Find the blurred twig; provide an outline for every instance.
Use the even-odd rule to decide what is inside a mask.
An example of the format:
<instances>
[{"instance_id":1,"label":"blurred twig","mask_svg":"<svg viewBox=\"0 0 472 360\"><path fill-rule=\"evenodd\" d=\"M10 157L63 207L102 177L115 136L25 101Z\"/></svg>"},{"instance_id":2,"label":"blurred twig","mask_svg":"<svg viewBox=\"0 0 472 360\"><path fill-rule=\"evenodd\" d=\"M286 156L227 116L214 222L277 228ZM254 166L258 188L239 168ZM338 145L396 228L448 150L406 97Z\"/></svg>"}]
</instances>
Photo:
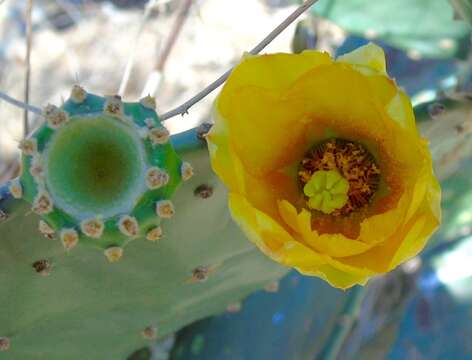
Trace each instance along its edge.
<instances>
[{"instance_id":1,"label":"blurred twig","mask_svg":"<svg viewBox=\"0 0 472 360\"><path fill-rule=\"evenodd\" d=\"M13 105L25 110L32 112L36 114L41 115L42 113L41 109L18 100L13 98L10 96L0 91L0 99L1 99Z\"/></svg>"},{"instance_id":2,"label":"blurred twig","mask_svg":"<svg viewBox=\"0 0 472 360\"><path fill-rule=\"evenodd\" d=\"M30 62L32 42L32 14L33 0L28 0L27 2L25 15L26 29L26 44L25 67L25 76L24 99L26 104L29 104L29 100L31 69L31 62ZM28 109L24 109L24 116L23 137L26 137L29 131L29 124L28 122L29 118Z\"/></svg>"},{"instance_id":3,"label":"blurred twig","mask_svg":"<svg viewBox=\"0 0 472 360\"><path fill-rule=\"evenodd\" d=\"M155 7L159 0L150 0L146 5L141 21L140 25L134 39L133 45L129 55L128 59L122 79L118 91L118 95L123 96L126 90L132 70L134 65L137 46L139 41L138 41L151 14L154 7Z\"/></svg>"},{"instance_id":4,"label":"blurred twig","mask_svg":"<svg viewBox=\"0 0 472 360\"><path fill-rule=\"evenodd\" d=\"M162 77L162 73L164 69L166 62L176 42L186 20L188 16L193 0L184 0L179 10L176 18L172 28L171 28L169 37L164 47L161 52L156 64L155 68L149 76L145 86L142 93L143 97L147 95L154 96L159 86Z\"/></svg>"},{"instance_id":5,"label":"blurred twig","mask_svg":"<svg viewBox=\"0 0 472 360\"><path fill-rule=\"evenodd\" d=\"M190 99L181 105L170 111L160 115L161 120L166 120L180 114L183 115L187 113L191 106L192 106L201 100L224 83L231 73L232 69L230 69L206 88ZM307 0L301 5L267 36L254 48L249 53L253 55L257 54L261 51L294 21L314 4L319 0Z\"/></svg>"}]
</instances>

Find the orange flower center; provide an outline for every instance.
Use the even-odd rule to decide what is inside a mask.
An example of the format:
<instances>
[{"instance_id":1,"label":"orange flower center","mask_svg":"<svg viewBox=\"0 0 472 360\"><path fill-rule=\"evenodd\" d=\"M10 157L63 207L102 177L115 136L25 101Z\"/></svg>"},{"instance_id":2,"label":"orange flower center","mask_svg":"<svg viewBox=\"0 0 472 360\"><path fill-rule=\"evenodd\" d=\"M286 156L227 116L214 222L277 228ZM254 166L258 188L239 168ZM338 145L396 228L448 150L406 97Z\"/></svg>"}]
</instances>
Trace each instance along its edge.
<instances>
[{"instance_id":1,"label":"orange flower center","mask_svg":"<svg viewBox=\"0 0 472 360\"><path fill-rule=\"evenodd\" d=\"M300 182L304 186L309 182L315 172L322 171L337 171L349 184L349 189L347 195L348 199L344 206L332 211L330 215L339 216L346 216L367 206L371 200L377 189L380 181L380 170L373 157L361 144L346 140L333 138L323 142L310 150L300 164L298 173Z\"/></svg>"}]
</instances>

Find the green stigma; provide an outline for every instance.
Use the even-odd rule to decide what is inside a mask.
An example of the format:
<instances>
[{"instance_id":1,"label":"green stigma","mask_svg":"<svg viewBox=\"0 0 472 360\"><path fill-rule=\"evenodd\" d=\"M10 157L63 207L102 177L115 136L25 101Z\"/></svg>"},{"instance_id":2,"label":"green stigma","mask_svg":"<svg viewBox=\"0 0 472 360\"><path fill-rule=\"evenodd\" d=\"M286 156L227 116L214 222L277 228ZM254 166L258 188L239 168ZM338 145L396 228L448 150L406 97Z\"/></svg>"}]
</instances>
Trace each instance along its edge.
<instances>
[{"instance_id":1,"label":"green stigma","mask_svg":"<svg viewBox=\"0 0 472 360\"><path fill-rule=\"evenodd\" d=\"M323 170L315 171L303 189L304 193L308 198L308 206L312 209L318 210L326 214L331 214L334 210L342 208L348 201L349 182L336 171L332 170L327 171Z\"/></svg>"}]
</instances>

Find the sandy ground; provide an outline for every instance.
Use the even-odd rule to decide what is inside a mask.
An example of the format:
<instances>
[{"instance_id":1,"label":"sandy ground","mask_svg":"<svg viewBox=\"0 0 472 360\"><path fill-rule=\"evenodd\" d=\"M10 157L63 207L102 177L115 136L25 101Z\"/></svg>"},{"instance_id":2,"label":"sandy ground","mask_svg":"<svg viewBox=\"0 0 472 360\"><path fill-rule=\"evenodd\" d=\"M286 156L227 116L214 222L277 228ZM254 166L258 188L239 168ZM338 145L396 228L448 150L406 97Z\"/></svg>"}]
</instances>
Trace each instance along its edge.
<instances>
[{"instance_id":1,"label":"sandy ground","mask_svg":"<svg viewBox=\"0 0 472 360\"><path fill-rule=\"evenodd\" d=\"M77 81L89 91L98 94L110 95L117 93L128 60L133 53L135 62L124 98L125 101L134 101L139 98L148 77L152 72L161 49L171 30L179 5L178 1L162 1L145 24L141 36L137 36L143 17L143 9L120 9L106 3L91 4L84 8L66 6L65 10L77 20L76 24L63 31L57 31L44 16L54 2L36 0L33 16L34 31L31 64L32 73L30 103L41 108L49 102L58 104L68 96L70 87ZM249 50L295 9L293 5L287 5L279 0L204 0L194 2L186 22L167 62L162 80L156 94L159 112L167 111L191 97L237 62L245 51ZM21 24L24 6L21 1L6 0L0 7L0 38L2 42L0 64L0 90L19 99L23 98L25 64L24 60L25 42ZM23 134L22 122L23 111L0 101L0 175L12 176L7 170L18 156L17 145ZM186 130L209 118L211 104L216 94L212 94L192 108L186 117L178 116L166 123L172 133ZM294 29L293 24L267 48L266 52L289 51ZM57 7L65 2L58 0L53 4ZM31 115L31 121L36 123L37 119Z\"/></svg>"}]
</instances>

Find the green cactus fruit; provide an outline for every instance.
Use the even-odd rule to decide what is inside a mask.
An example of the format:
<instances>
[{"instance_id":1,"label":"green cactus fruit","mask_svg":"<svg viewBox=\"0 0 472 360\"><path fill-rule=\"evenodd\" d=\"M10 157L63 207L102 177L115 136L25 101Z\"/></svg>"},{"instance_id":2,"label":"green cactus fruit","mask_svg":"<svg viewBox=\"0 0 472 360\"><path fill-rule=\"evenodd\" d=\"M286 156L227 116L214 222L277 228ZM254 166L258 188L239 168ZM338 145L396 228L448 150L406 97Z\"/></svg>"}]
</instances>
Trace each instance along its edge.
<instances>
[{"instance_id":1,"label":"green cactus fruit","mask_svg":"<svg viewBox=\"0 0 472 360\"><path fill-rule=\"evenodd\" d=\"M69 250L79 243L103 249L109 260L114 261L121 257L122 249L129 241L141 236L160 237L160 219L172 217L175 211L170 199L182 180L187 180L192 174L192 166L181 161L168 141L170 133L161 124L155 110L155 100L149 96L136 103L123 103L119 97L105 98L86 93L81 87L75 85L68 101L60 108L48 104L43 113L46 123L29 138L21 142L23 170L20 179L12 182L10 188L14 196L23 198L31 204L33 211L42 217L40 230L44 233L58 232L65 249Z\"/></svg>"},{"instance_id":2,"label":"green cactus fruit","mask_svg":"<svg viewBox=\"0 0 472 360\"><path fill-rule=\"evenodd\" d=\"M22 184L26 191L22 199L14 199L15 185L0 186L0 209L3 215L0 221L0 360L27 360L40 359L57 360L110 359L123 360L136 350L181 328L196 320L221 312L254 291L262 288L285 274L287 269L269 260L247 239L232 221L227 205L227 191L212 171L205 142L198 138L195 130L173 136L170 141L181 158L194 166L195 175L181 186L172 199L176 209L175 217L162 222L162 238L158 231L147 240L142 231L136 240L127 244L125 256L117 263L109 264L100 252L83 244L95 244L103 239L87 239L81 235L79 245L73 251L65 252L52 222L38 224L41 218L31 210L31 204L24 200L35 196L30 190L36 186L34 181ZM171 176L177 174L180 162L163 156L167 163L157 163L161 167L166 166ZM90 98L90 106L103 102L102 98ZM67 102L63 109L68 110L78 106ZM167 199L171 192L170 187L165 194ZM135 104L134 109L146 111ZM42 236L38 230L38 226L42 227ZM170 147L163 150L173 153ZM31 161L26 157L26 165Z\"/></svg>"}]
</instances>

